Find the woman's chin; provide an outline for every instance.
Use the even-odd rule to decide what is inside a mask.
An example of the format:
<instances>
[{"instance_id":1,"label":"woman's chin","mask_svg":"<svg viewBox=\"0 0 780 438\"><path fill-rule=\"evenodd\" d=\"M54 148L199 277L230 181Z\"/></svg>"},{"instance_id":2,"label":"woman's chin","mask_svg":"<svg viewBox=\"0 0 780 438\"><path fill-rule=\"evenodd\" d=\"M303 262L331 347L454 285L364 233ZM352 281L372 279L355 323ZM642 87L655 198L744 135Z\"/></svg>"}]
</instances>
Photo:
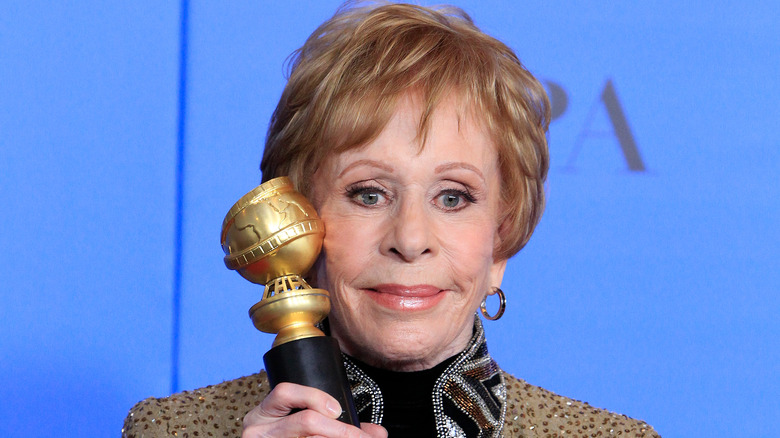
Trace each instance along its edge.
<instances>
[{"instance_id":1,"label":"woman's chin","mask_svg":"<svg viewBox=\"0 0 780 438\"><path fill-rule=\"evenodd\" d=\"M456 299L460 296L451 290L425 286L411 286L399 287L382 285L372 289L353 289L358 293L351 296L350 306L336 306L331 316L331 332L339 341L344 352L364 362L377 367L402 371L410 371L430 368L465 348L473 330L473 310L467 310L469 305Z\"/></svg>"},{"instance_id":2,"label":"woman's chin","mask_svg":"<svg viewBox=\"0 0 780 438\"><path fill-rule=\"evenodd\" d=\"M347 353L373 366L400 371L413 371L431 368L464 348L469 338L462 341L458 335L453 340L451 330L447 330L441 323L433 323L429 318L409 321L396 320L382 322L365 326L360 333L351 333L348 339L336 335Z\"/></svg>"},{"instance_id":3,"label":"woman's chin","mask_svg":"<svg viewBox=\"0 0 780 438\"><path fill-rule=\"evenodd\" d=\"M431 368L446 359L449 355L445 355L441 358L441 352L433 351L430 345L425 345L411 341L399 343L402 345L384 345L379 348L363 352L358 358L370 365L380 368L397 371L417 371Z\"/></svg>"}]
</instances>

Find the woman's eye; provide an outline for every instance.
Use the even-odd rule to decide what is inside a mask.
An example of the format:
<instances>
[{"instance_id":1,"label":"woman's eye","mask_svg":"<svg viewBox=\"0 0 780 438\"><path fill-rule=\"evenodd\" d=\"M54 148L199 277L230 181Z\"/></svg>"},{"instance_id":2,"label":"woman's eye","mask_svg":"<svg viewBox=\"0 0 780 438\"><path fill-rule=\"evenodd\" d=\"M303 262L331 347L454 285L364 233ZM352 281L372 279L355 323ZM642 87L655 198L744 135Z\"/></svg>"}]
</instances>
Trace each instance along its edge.
<instances>
[{"instance_id":1,"label":"woman's eye","mask_svg":"<svg viewBox=\"0 0 780 438\"><path fill-rule=\"evenodd\" d=\"M366 205L373 205L377 204L380 198L380 194L373 192L366 192L358 194L360 202Z\"/></svg>"},{"instance_id":2,"label":"woman's eye","mask_svg":"<svg viewBox=\"0 0 780 438\"><path fill-rule=\"evenodd\" d=\"M358 186L347 189L347 193L349 198L354 202L360 205L367 206L376 206L384 204L387 196L382 189L375 187L362 187Z\"/></svg>"},{"instance_id":3,"label":"woman's eye","mask_svg":"<svg viewBox=\"0 0 780 438\"><path fill-rule=\"evenodd\" d=\"M456 211L465 208L470 203L474 203L476 199L467 192L459 190L447 190L439 194L436 202L440 207L446 210L452 210Z\"/></svg>"},{"instance_id":4,"label":"woman's eye","mask_svg":"<svg viewBox=\"0 0 780 438\"><path fill-rule=\"evenodd\" d=\"M442 204L444 207L449 208L453 208L457 206L458 205L460 201L460 197L456 195L452 194L444 194L441 198Z\"/></svg>"}]
</instances>

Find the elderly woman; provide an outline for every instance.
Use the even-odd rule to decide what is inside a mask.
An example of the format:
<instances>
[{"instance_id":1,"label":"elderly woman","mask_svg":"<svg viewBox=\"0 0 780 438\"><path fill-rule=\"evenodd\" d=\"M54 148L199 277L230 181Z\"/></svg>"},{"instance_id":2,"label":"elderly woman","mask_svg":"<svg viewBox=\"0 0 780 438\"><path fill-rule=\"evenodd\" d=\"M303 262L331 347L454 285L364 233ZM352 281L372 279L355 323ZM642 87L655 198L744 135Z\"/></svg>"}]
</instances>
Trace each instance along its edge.
<instances>
[{"instance_id":1,"label":"elderly woman","mask_svg":"<svg viewBox=\"0 0 780 438\"><path fill-rule=\"evenodd\" d=\"M125 420L124 436L363 437L465 437L602 436L606 435L657 436L647 424L595 408L528 384L502 371L489 355L479 314L489 296L498 295L503 313L504 295L500 288L507 260L526 244L542 214L548 158L545 135L550 115L545 91L507 46L479 31L463 11L396 4L343 9L316 30L296 54L288 83L272 118L262 165L264 181L287 174L298 190L310 198L327 228L322 253L308 280L331 293L333 308L323 328L340 343L362 429L336 421L341 411L337 401L318 389L282 382L271 391L264 372L209 387L139 403Z\"/></svg>"}]
</instances>

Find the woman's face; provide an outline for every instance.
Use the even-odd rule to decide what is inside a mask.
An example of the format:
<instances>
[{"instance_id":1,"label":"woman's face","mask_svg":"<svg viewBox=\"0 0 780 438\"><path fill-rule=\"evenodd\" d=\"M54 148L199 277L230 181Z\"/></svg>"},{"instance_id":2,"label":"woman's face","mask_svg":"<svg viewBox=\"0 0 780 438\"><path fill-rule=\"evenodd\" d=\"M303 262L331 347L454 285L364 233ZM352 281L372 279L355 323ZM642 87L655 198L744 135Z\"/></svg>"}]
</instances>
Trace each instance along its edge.
<instances>
[{"instance_id":1,"label":"woman's face","mask_svg":"<svg viewBox=\"0 0 780 438\"><path fill-rule=\"evenodd\" d=\"M496 151L489 137L474 120L458 112L452 98L443 102L433 115L425 147L421 152L417 129L421 109L415 98L408 97L401 100L392 119L376 139L367 145L333 156L314 174L312 200L325 224L326 232L323 253L315 268L316 284L330 291L333 308L329 317L331 332L346 353L376 366L406 371L430 368L463 349L471 338L474 313L490 288L501 284L505 261L493 261L493 250L498 238L497 231L500 185Z\"/></svg>"}]
</instances>

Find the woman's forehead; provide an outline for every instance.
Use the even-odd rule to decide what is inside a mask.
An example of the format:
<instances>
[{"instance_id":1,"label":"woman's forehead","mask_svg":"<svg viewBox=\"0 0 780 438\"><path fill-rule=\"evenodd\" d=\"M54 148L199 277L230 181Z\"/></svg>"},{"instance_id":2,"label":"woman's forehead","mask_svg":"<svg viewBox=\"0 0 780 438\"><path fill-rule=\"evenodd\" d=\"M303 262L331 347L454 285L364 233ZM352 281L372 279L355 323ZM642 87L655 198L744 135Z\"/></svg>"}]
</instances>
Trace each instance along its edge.
<instances>
[{"instance_id":1,"label":"woman's forehead","mask_svg":"<svg viewBox=\"0 0 780 438\"><path fill-rule=\"evenodd\" d=\"M476 166L486 172L494 170L497 165L497 156L495 146L491 136L486 132L482 123L478 123L472 112L463 112L462 107L456 99L449 98L442 101L427 120L426 130L421 132L420 123L424 109L423 105L419 98L410 96L399 101L392 115L381 131L370 141L339 152L331 152L324 160L317 173L325 173L332 178L337 178L352 168L362 166L382 170L388 173L403 172L405 168L412 167L417 163L402 160L423 160L431 165L445 168L455 163L461 162Z\"/></svg>"},{"instance_id":2,"label":"woman's forehead","mask_svg":"<svg viewBox=\"0 0 780 438\"><path fill-rule=\"evenodd\" d=\"M325 158L331 158L342 152L364 148L373 140L390 129L414 130L420 151L425 148L431 129L442 128L442 122L435 127L431 124L435 117L440 123L444 119L447 124L447 129L453 129L464 134L480 131L492 137L485 112L479 109L480 105L464 91L454 88L438 97L433 99L421 90L416 89L407 91L397 96L389 109L389 117L379 123L374 120L370 120L371 116L358 123L373 125L375 132L372 132L368 141L360 142L345 138L341 146L332 150Z\"/></svg>"}]
</instances>

